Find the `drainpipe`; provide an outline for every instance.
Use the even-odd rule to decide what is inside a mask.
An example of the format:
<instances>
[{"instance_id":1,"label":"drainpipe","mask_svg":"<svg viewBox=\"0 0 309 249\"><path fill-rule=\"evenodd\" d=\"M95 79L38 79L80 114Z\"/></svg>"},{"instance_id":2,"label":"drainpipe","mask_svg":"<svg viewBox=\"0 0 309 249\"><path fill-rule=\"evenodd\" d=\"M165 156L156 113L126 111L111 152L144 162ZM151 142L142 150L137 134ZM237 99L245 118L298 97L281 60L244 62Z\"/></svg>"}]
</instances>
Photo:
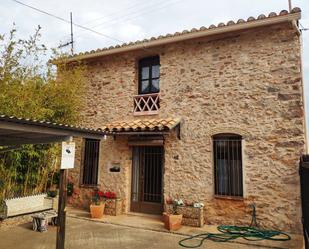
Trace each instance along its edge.
<instances>
[{"instance_id":1,"label":"drainpipe","mask_svg":"<svg viewBox=\"0 0 309 249\"><path fill-rule=\"evenodd\" d=\"M299 31L298 23L296 20L292 20L292 25L295 30L296 31L299 38L300 48L300 67L302 91L302 95L304 108L304 121L305 145L305 154L308 154L309 152L308 146L307 127L307 113L306 108L307 110L306 103L306 99L304 85L304 81L303 62L303 45L302 34L300 30Z\"/></svg>"}]
</instances>

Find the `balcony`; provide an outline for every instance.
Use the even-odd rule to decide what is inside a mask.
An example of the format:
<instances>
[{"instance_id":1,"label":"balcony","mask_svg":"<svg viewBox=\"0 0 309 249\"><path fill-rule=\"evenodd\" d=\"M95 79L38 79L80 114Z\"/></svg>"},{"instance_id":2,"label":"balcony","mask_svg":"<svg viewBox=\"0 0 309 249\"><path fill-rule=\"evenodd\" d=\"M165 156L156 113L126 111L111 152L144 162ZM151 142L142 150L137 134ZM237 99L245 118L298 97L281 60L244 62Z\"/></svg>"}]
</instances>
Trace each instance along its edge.
<instances>
[{"instance_id":1,"label":"balcony","mask_svg":"<svg viewBox=\"0 0 309 249\"><path fill-rule=\"evenodd\" d=\"M133 114L137 116L138 115L154 115L159 113L160 103L159 93L153 93L149 94L137 95L133 97L134 103L134 107Z\"/></svg>"}]
</instances>

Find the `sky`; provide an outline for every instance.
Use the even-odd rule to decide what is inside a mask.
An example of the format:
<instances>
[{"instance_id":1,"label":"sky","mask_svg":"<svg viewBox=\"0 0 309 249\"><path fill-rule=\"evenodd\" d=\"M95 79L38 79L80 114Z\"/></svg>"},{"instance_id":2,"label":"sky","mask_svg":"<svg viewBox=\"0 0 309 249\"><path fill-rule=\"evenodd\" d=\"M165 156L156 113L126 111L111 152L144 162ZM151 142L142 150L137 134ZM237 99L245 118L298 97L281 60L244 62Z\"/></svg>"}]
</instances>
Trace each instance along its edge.
<instances>
[{"instance_id":1,"label":"sky","mask_svg":"<svg viewBox=\"0 0 309 249\"><path fill-rule=\"evenodd\" d=\"M69 20L70 11L73 13L73 22L85 26L101 33L107 36L96 34L77 27L73 27L74 39L74 53L88 51L125 42L138 40L168 33L206 26L232 20L236 21L240 18L246 19L250 16L256 17L260 14L268 14L273 11L277 13L284 9L288 9L288 0L172 0L89 0L85 1L77 0L19 0L19 1L63 18ZM69 42L70 36L70 25L64 22L21 5L11 0L0 0L0 34L8 33L15 22L19 36L25 38L32 34L39 24L42 28L42 42L51 48ZM307 121L309 118L309 31L303 31L303 62L307 115ZM304 28L309 28L309 0L292 0L292 7L300 7L302 11L302 18L300 22ZM68 46L63 50L69 50Z\"/></svg>"}]
</instances>

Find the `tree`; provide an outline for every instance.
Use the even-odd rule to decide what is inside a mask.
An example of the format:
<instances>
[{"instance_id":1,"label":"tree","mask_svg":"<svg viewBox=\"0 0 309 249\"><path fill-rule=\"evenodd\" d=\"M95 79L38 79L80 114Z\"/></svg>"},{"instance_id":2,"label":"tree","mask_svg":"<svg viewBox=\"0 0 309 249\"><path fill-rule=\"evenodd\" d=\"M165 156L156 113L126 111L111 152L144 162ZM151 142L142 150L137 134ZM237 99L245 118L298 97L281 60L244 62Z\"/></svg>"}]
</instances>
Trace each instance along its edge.
<instances>
[{"instance_id":1,"label":"tree","mask_svg":"<svg viewBox=\"0 0 309 249\"><path fill-rule=\"evenodd\" d=\"M81 64L70 67L65 64L58 66L61 70L61 77L57 77L57 72L52 64L43 62L49 54L65 58L66 55L59 54L55 49L50 52L44 44L40 44L40 26L35 30L34 34L27 39L20 39L16 38L17 31L14 26L7 35L0 35L0 114L40 120L44 120L57 123L78 124L80 120L79 111L81 107L84 93L84 69ZM50 185L59 165L57 158L59 154L59 146L52 144L48 145L27 145L23 146L18 150L11 151L4 153L0 153L0 199L6 196L19 195L23 195L31 193L44 191Z\"/></svg>"}]
</instances>

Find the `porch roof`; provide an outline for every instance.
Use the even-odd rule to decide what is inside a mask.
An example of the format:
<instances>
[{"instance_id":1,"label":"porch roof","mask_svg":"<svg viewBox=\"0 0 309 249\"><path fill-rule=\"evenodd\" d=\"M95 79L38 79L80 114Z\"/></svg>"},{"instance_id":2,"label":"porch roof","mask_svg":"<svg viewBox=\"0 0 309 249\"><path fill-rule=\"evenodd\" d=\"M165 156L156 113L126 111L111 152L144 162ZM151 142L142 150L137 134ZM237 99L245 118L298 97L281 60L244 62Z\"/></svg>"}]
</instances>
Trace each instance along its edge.
<instances>
[{"instance_id":1,"label":"porch roof","mask_svg":"<svg viewBox=\"0 0 309 249\"><path fill-rule=\"evenodd\" d=\"M109 133L118 134L125 134L130 133L128 134L139 133L157 133L168 132L173 129L179 126L182 119L178 118L167 118L165 119L138 119L127 121L116 121L108 124L103 127L102 126L102 130Z\"/></svg>"},{"instance_id":2,"label":"porch roof","mask_svg":"<svg viewBox=\"0 0 309 249\"><path fill-rule=\"evenodd\" d=\"M102 130L64 124L52 123L47 121L41 120L36 120L20 118L12 116L0 115L0 146L18 145L27 144L33 144L50 143L59 142L67 140L72 136L84 137L85 138L101 139L105 134Z\"/></svg>"}]
</instances>

